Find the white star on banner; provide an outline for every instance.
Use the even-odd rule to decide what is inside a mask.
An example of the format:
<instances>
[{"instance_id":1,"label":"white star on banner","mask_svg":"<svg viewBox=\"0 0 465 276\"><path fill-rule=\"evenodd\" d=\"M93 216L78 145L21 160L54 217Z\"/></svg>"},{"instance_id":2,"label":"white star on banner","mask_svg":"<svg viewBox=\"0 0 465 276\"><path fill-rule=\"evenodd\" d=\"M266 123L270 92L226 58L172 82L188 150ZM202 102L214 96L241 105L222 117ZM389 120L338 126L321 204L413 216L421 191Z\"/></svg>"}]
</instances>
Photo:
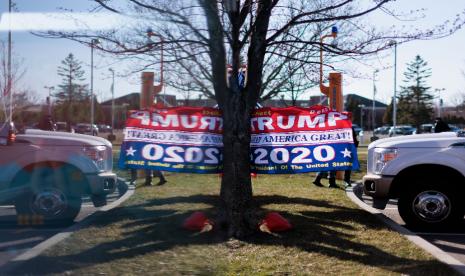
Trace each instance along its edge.
<instances>
[{"instance_id":1,"label":"white star on banner","mask_svg":"<svg viewBox=\"0 0 465 276\"><path fill-rule=\"evenodd\" d=\"M134 156L134 153L137 151L133 149L132 146L130 148L126 150L126 155L129 156L129 155Z\"/></svg>"},{"instance_id":2,"label":"white star on banner","mask_svg":"<svg viewBox=\"0 0 465 276\"><path fill-rule=\"evenodd\" d=\"M349 151L346 147L343 152L342 150L341 153L342 153L344 158L348 157L351 158L351 151Z\"/></svg>"}]
</instances>

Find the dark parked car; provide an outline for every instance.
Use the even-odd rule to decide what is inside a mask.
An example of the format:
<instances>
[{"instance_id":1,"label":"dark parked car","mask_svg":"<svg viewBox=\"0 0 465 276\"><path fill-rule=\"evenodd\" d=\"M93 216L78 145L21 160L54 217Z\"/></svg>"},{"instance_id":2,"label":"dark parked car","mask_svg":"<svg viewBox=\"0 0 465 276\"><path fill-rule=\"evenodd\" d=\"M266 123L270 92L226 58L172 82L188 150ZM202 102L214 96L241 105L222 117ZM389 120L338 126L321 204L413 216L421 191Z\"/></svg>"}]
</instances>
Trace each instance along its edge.
<instances>
[{"instance_id":1,"label":"dark parked car","mask_svg":"<svg viewBox=\"0 0 465 276\"><path fill-rule=\"evenodd\" d=\"M451 131L456 132L458 132L462 130L463 129L455 125L449 125L449 126L451 130Z\"/></svg>"},{"instance_id":2,"label":"dark parked car","mask_svg":"<svg viewBox=\"0 0 465 276\"><path fill-rule=\"evenodd\" d=\"M381 126L383 127L379 127L374 130L374 133L378 135L387 135L389 132L390 126Z\"/></svg>"},{"instance_id":3,"label":"dark parked car","mask_svg":"<svg viewBox=\"0 0 465 276\"><path fill-rule=\"evenodd\" d=\"M418 134L423 133L432 133L433 131L433 124L423 124L421 125L420 126L420 127L418 131Z\"/></svg>"},{"instance_id":4,"label":"dark parked car","mask_svg":"<svg viewBox=\"0 0 465 276\"><path fill-rule=\"evenodd\" d=\"M352 127L353 127L356 134L357 135L359 135L362 130L362 129L358 124L354 124L353 122Z\"/></svg>"},{"instance_id":5,"label":"dark parked car","mask_svg":"<svg viewBox=\"0 0 465 276\"><path fill-rule=\"evenodd\" d=\"M75 129L75 133L91 135L93 136L97 136L99 131L98 127L94 124L91 128L91 124L81 123L79 124L77 124Z\"/></svg>"},{"instance_id":6,"label":"dark parked car","mask_svg":"<svg viewBox=\"0 0 465 276\"><path fill-rule=\"evenodd\" d=\"M394 131L394 127L391 127L389 131L389 135L390 137L396 135L411 135L415 133L417 129L409 125L399 125L395 127L395 133Z\"/></svg>"},{"instance_id":7,"label":"dark parked car","mask_svg":"<svg viewBox=\"0 0 465 276\"><path fill-rule=\"evenodd\" d=\"M99 132L104 133L110 133L112 130L111 126L103 124L99 124L98 127Z\"/></svg>"},{"instance_id":8,"label":"dark parked car","mask_svg":"<svg viewBox=\"0 0 465 276\"><path fill-rule=\"evenodd\" d=\"M55 123L56 127L56 131L61 131L65 132L68 131L67 123L65 122L57 122Z\"/></svg>"}]
</instances>

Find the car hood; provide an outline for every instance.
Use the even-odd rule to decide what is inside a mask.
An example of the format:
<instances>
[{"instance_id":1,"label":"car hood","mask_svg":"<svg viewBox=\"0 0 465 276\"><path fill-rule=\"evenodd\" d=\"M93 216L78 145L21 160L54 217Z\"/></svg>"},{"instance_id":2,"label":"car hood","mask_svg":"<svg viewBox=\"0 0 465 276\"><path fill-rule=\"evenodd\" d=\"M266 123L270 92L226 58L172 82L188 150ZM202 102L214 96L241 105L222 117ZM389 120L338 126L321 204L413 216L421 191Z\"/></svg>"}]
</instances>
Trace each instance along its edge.
<instances>
[{"instance_id":1,"label":"car hood","mask_svg":"<svg viewBox=\"0 0 465 276\"><path fill-rule=\"evenodd\" d=\"M37 145L48 146L96 146L103 145L111 147L111 143L107 140L103 138L94 136L72 133L63 132L55 131L31 130L27 130L25 134L17 134L17 140L25 140Z\"/></svg>"},{"instance_id":2,"label":"car hood","mask_svg":"<svg viewBox=\"0 0 465 276\"><path fill-rule=\"evenodd\" d=\"M465 143L465 137L458 137L456 133L452 132L444 132L442 133L420 134L416 135L402 136L381 139L371 143L369 146L369 149L376 147L384 147L407 148L445 148L450 146L456 143Z\"/></svg>"}]
</instances>

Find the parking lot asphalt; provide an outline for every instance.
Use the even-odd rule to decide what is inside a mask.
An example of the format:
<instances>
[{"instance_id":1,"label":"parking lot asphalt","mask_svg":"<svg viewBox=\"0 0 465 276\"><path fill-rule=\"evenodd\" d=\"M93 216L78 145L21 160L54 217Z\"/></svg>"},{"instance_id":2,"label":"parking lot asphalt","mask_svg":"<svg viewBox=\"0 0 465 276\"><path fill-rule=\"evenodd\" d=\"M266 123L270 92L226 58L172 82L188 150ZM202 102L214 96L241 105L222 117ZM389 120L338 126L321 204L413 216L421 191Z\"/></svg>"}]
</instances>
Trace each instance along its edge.
<instances>
[{"instance_id":1,"label":"parking lot asphalt","mask_svg":"<svg viewBox=\"0 0 465 276\"><path fill-rule=\"evenodd\" d=\"M35 246L66 229L71 226L58 227L48 226L35 226L19 225L14 206L0 206L0 274L2 274L2 269L12 260ZM84 198L82 207L80 213L76 218L73 225L81 221L101 208L93 207L93 205L89 198ZM118 191L116 191L107 197L109 203L113 202L120 197Z\"/></svg>"},{"instance_id":2,"label":"parking lot asphalt","mask_svg":"<svg viewBox=\"0 0 465 276\"><path fill-rule=\"evenodd\" d=\"M384 210L381 210L383 214L399 225L404 227L442 250L457 260L464 264L465 264L465 218L462 223L453 228L445 229L440 229L434 232L426 232L421 230L408 227L400 216L397 210L397 200L390 200ZM355 195L370 207L371 205L371 197L364 195L360 186L353 189Z\"/></svg>"}]
</instances>

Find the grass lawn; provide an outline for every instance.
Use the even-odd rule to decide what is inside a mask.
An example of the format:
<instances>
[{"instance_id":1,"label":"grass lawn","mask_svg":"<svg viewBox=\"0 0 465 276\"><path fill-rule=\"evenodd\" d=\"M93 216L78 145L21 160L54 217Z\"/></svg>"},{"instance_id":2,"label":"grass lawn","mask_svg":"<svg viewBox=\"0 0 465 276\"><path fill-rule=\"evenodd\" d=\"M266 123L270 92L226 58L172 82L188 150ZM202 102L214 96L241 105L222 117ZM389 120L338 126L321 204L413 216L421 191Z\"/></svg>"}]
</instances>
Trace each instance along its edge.
<instances>
[{"instance_id":1,"label":"grass lawn","mask_svg":"<svg viewBox=\"0 0 465 276\"><path fill-rule=\"evenodd\" d=\"M320 188L310 184L315 174L261 176L253 180L255 198L264 212L277 211L289 220L294 226L294 230L274 236L260 232L245 241L229 240L217 231L200 234L191 233L181 228L182 222L194 211L201 210L214 217L219 198L219 178L215 175L167 174L168 183L163 186L139 187L133 197L120 206L100 217L91 225L77 232L67 239L21 267L18 273L33 274L68 274L81 275L96 274L119 275L185 275L199 274L206 275L264 275L275 274L284 275L293 274L374 275L399 274L428 275L454 275L454 271L442 264L395 232L390 230L369 214L361 210L346 197L343 190ZM362 173L356 173L354 179L360 177ZM360 155L363 160L363 148Z\"/></svg>"}]
</instances>

